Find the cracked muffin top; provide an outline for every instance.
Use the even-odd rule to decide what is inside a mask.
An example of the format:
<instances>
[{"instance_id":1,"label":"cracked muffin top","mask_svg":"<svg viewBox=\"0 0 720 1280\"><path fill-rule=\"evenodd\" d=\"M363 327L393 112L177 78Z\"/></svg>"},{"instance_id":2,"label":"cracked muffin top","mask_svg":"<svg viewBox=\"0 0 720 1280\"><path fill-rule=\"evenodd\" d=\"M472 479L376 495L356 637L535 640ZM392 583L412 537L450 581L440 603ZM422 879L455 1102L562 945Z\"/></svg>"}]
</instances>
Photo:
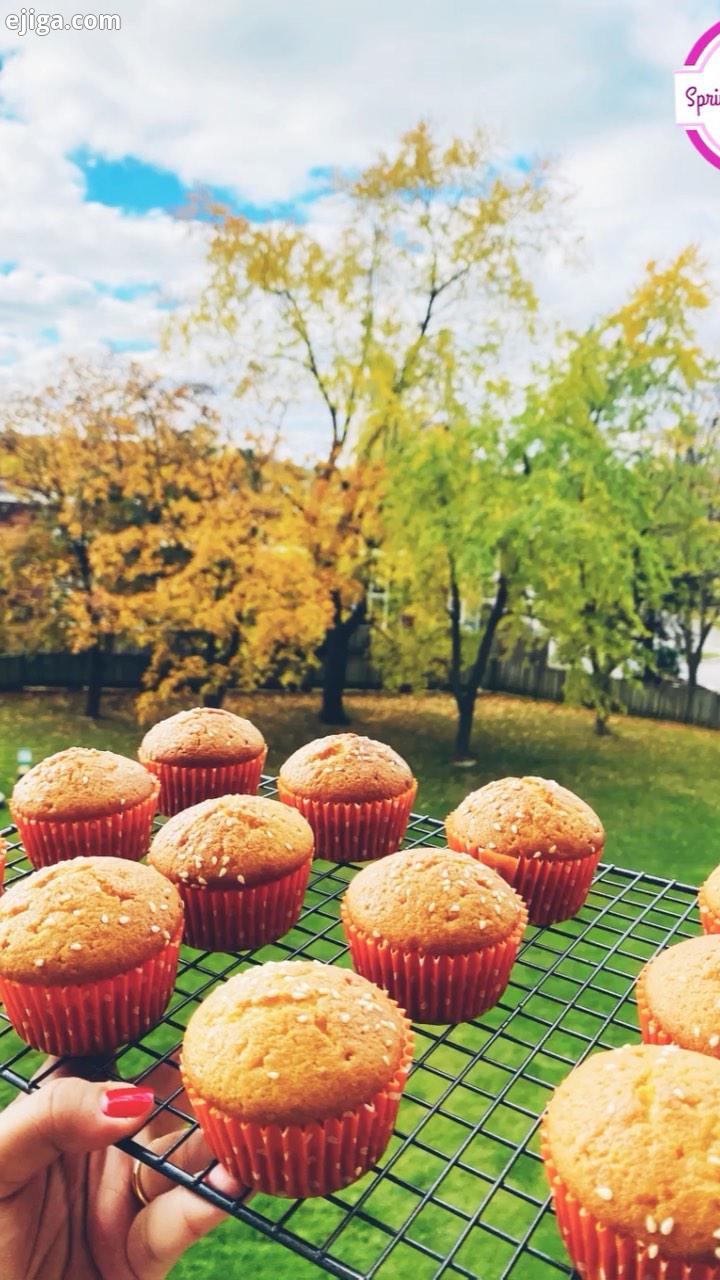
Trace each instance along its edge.
<instances>
[{"instance_id":1,"label":"cracked muffin top","mask_svg":"<svg viewBox=\"0 0 720 1280\"><path fill-rule=\"evenodd\" d=\"M198 766L217 766L244 762L257 757L265 748L265 740L261 733L251 722L223 709L196 707L176 714L157 723L144 735L138 754L141 762L163 763L187 767Z\"/></svg>"},{"instance_id":2,"label":"cracked muffin top","mask_svg":"<svg viewBox=\"0 0 720 1280\"><path fill-rule=\"evenodd\" d=\"M190 1018L183 1045L181 1067L185 1084L208 1102L243 1120L259 1122L302 1123L329 1118L366 1102L389 1085L408 1056L410 1024L394 1002L370 982L351 971L318 962L290 961L268 963L234 977L211 993Z\"/></svg>"},{"instance_id":3,"label":"cracked muffin top","mask_svg":"<svg viewBox=\"0 0 720 1280\"><path fill-rule=\"evenodd\" d=\"M459 954L504 941L526 921L526 909L520 897L498 874L469 855L440 848L419 848L393 854L365 867L352 880L343 899L342 909L344 921L365 933L397 947L423 950L437 954Z\"/></svg>"},{"instance_id":4,"label":"cracked muffin top","mask_svg":"<svg viewBox=\"0 0 720 1280\"><path fill-rule=\"evenodd\" d=\"M311 827L298 811L277 801L261 797L234 794L204 801L175 815L160 830L153 840L149 855L150 864L174 882L216 886L238 884L250 886L271 881L291 872L313 857L314 839Z\"/></svg>"},{"instance_id":5,"label":"cracked muffin top","mask_svg":"<svg viewBox=\"0 0 720 1280\"><path fill-rule=\"evenodd\" d=\"M595 853L603 849L605 836L603 825L592 808L575 794L555 781L533 776L505 778L492 782L468 795L446 820L446 830L451 843L459 843L470 851L494 853L516 857L540 857L561 860Z\"/></svg>"},{"instance_id":6,"label":"cracked muffin top","mask_svg":"<svg viewBox=\"0 0 720 1280\"><path fill-rule=\"evenodd\" d=\"M593 1055L571 1072L549 1102L544 1129L552 1164L572 1195L601 1223L654 1249L662 1259L716 1262L720 1227L720 1062L711 1057L671 1046L638 1045Z\"/></svg>"},{"instance_id":7,"label":"cracked muffin top","mask_svg":"<svg viewBox=\"0 0 720 1280\"><path fill-rule=\"evenodd\" d=\"M279 782L292 793L311 799L352 802L361 802L398 797L414 785L413 774L404 759L389 746L373 739L350 733L327 735L303 746L289 757L280 770Z\"/></svg>"},{"instance_id":8,"label":"cracked muffin top","mask_svg":"<svg viewBox=\"0 0 720 1280\"><path fill-rule=\"evenodd\" d=\"M125 859L104 856L76 858L42 869L11 886L0 900L0 974L11 980L52 985L88 981L117 975L141 963L163 949L180 928L183 916L182 902L174 886L154 869Z\"/></svg>"},{"instance_id":9,"label":"cracked muffin top","mask_svg":"<svg viewBox=\"0 0 720 1280\"><path fill-rule=\"evenodd\" d=\"M73 747L47 757L36 765L16 783L10 809L26 818L58 820L101 817L130 808L159 792L159 783L140 764L119 754L89 748Z\"/></svg>"}]
</instances>

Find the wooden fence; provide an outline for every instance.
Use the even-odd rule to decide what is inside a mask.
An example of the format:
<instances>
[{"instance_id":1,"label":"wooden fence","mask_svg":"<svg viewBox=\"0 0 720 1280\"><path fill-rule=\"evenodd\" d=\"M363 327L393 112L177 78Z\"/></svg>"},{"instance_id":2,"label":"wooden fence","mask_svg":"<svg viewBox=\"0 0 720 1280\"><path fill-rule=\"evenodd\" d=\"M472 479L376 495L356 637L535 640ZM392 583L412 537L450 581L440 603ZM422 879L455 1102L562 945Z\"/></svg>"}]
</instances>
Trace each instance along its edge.
<instances>
[{"instance_id":1,"label":"wooden fence","mask_svg":"<svg viewBox=\"0 0 720 1280\"><path fill-rule=\"evenodd\" d=\"M700 687L696 690L689 708L687 686L664 683L653 685L638 685L620 679L616 684L619 704L631 715L695 724L716 729L720 728L720 694ZM17 691L34 687L79 689L87 685L89 677L89 656L85 653L41 653L32 655L0 655L0 691ZM524 660L503 660L496 658L490 661L485 687L488 691L507 692L560 703L564 699L565 671L541 663ZM105 688L138 689L147 666L147 657L141 653L113 653L103 658L103 684ZM352 654L348 672L348 686L361 689L380 688L380 681L364 653Z\"/></svg>"}]
</instances>

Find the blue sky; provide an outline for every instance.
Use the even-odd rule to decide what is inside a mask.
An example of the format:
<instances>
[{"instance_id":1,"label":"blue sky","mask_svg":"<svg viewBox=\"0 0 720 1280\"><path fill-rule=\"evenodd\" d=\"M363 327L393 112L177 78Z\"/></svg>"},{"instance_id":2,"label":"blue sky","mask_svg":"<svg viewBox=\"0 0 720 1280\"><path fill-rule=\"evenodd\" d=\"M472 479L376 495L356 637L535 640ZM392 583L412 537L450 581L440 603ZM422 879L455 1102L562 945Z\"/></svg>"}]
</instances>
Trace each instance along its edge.
<instances>
[{"instance_id":1,"label":"blue sky","mask_svg":"<svg viewBox=\"0 0 720 1280\"><path fill-rule=\"evenodd\" d=\"M584 246L572 263L550 250L539 283L548 314L571 323L582 323L629 288L648 256L667 257L692 238L717 254L715 222L720 175L696 155L672 120L672 74L699 33L717 17L713 5L675 0L512 0L502 7L482 0L458 0L445 7L432 0L369 0L361 7L313 0L298 8L287 0L211 0L202 7L184 0L168 6L125 0L121 32L12 36L3 19L15 6L0 2L0 175L0 365L3 377L34 377L61 354L136 353L155 359L161 324L174 307L193 297L202 280L205 226L177 216L198 189L252 219L296 218L331 232L336 207L331 195L331 171L361 167L424 114L442 130L465 132L477 123L488 124L514 156L552 155L571 198L570 219Z\"/></svg>"}]
</instances>

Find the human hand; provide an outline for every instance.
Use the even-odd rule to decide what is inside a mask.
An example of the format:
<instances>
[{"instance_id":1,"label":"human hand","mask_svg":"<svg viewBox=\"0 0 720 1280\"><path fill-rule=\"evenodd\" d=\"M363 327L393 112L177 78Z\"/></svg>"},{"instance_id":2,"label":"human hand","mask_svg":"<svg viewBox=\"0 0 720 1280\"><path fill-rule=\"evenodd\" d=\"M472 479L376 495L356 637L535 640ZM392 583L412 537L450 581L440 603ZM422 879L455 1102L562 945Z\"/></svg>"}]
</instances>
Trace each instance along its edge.
<instances>
[{"instance_id":1,"label":"human hand","mask_svg":"<svg viewBox=\"0 0 720 1280\"><path fill-rule=\"evenodd\" d=\"M160 1151L168 1148L175 1135L169 1134L167 1114L144 1126L154 1106L153 1083L159 1086L157 1073L138 1087L110 1081L96 1082L54 1072L40 1088L13 1101L0 1116L0 1252L3 1280L162 1280L185 1250L222 1220L223 1213L188 1189L171 1185L165 1177L143 1166L141 1187L148 1204L144 1208L132 1187L133 1158L111 1145L141 1130L143 1142ZM203 1169L211 1157L200 1133L194 1133L173 1153L173 1162L192 1172ZM208 1179L213 1187L232 1197L241 1196L242 1188L219 1166Z\"/></svg>"}]
</instances>

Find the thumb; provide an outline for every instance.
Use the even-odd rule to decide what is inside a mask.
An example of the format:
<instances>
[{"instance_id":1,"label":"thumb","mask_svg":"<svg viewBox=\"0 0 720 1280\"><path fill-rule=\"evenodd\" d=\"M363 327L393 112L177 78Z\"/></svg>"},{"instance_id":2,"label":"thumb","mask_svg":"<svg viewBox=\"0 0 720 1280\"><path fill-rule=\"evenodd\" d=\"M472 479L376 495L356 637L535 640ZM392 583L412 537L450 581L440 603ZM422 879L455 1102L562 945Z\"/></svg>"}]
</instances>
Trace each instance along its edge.
<instances>
[{"instance_id":1,"label":"thumb","mask_svg":"<svg viewBox=\"0 0 720 1280\"><path fill-rule=\"evenodd\" d=\"M0 1115L0 1200L10 1196L37 1173L63 1154L75 1154L100 1150L135 1132L147 1118L154 1104L154 1096L151 1090L120 1084L91 1082L75 1078L57 1078L27 1096L18 1099Z\"/></svg>"}]
</instances>

